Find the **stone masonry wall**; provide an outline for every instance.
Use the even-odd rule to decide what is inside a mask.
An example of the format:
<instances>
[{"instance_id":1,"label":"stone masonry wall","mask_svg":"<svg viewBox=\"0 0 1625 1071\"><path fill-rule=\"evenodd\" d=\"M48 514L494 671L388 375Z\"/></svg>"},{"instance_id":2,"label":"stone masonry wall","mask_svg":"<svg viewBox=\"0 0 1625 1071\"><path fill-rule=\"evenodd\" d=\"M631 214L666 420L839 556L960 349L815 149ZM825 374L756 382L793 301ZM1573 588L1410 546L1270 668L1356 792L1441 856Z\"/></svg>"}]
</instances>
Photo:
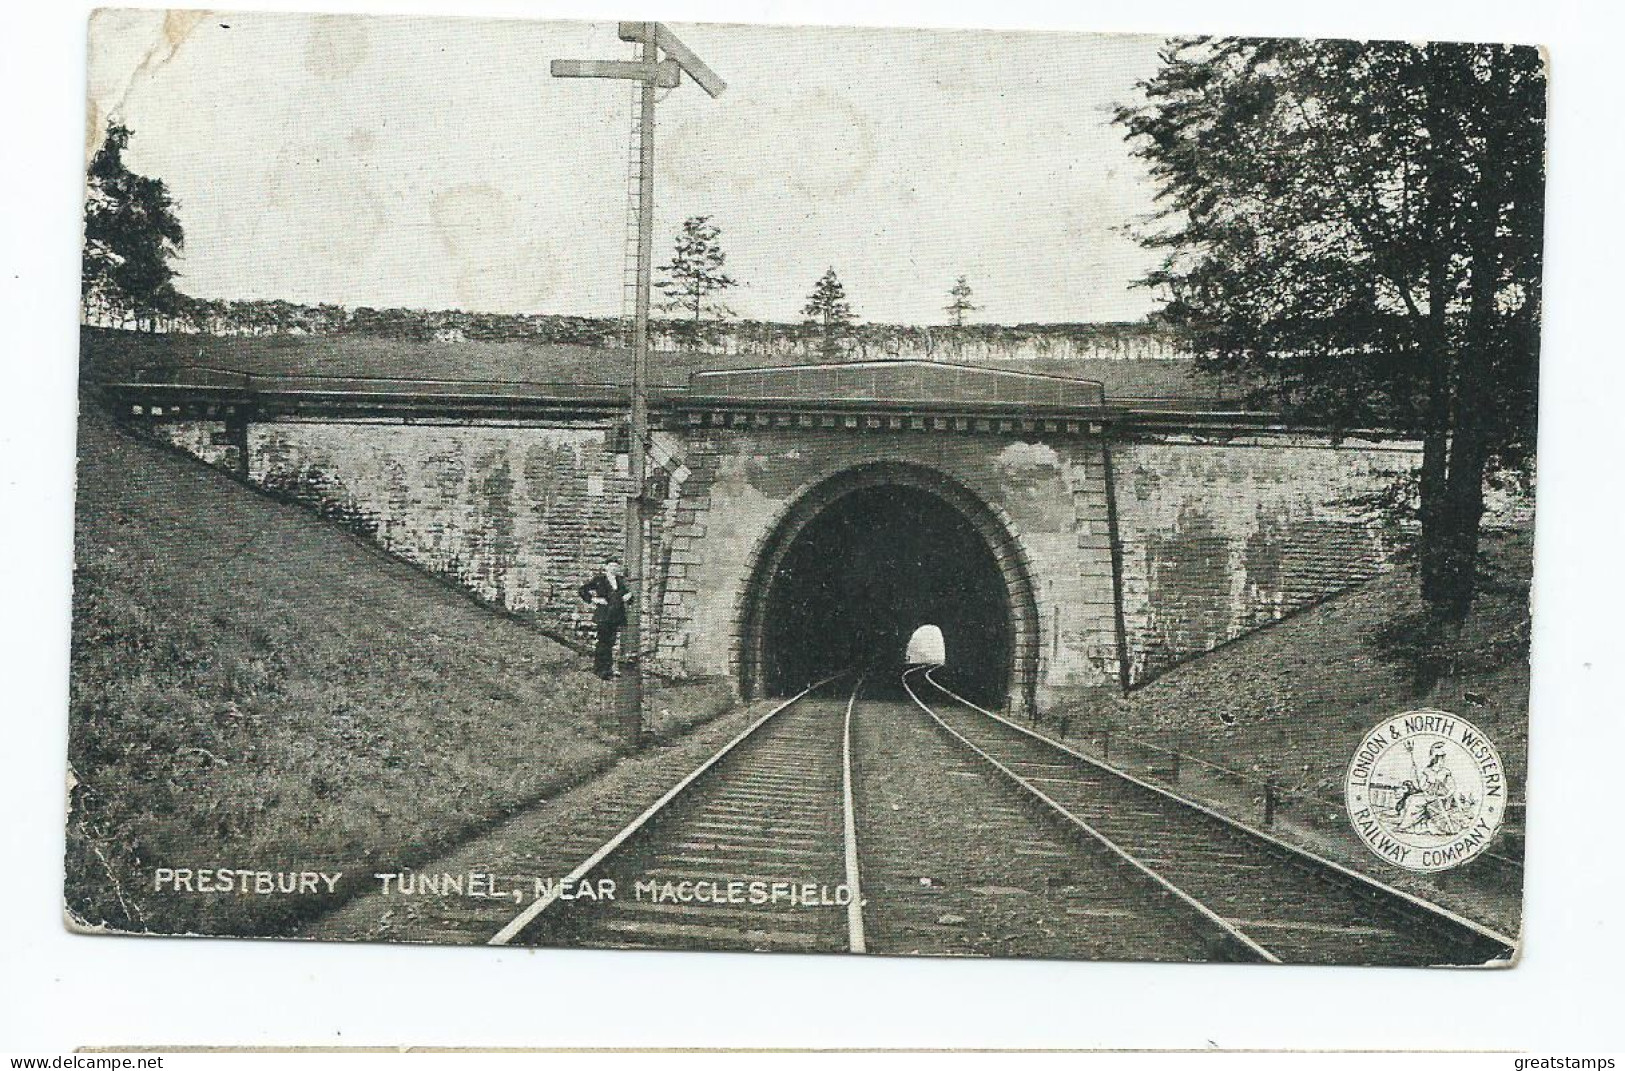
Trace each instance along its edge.
<instances>
[{"instance_id":1,"label":"stone masonry wall","mask_svg":"<svg viewBox=\"0 0 1625 1071\"><path fill-rule=\"evenodd\" d=\"M1409 447L1274 439L1226 444L1173 442L1121 444L1113 449L1117 515L1122 558L1122 595L1131 683L1139 683L1175 663L1208 650L1368 578L1386 567L1391 549L1383 527L1357 499L1381 489L1416 465L1420 455Z\"/></svg>"},{"instance_id":2,"label":"stone masonry wall","mask_svg":"<svg viewBox=\"0 0 1625 1071\"><path fill-rule=\"evenodd\" d=\"M622 549L626 458L611 451L603 429L453 426L315 422L255 424L249 429L249 478L264 489L305 503L378 542L388 551L464 584L481 597L515 611L535 614L545 625L567 631L583 631L591 622L575 591L606 556ZM235 465L236 447L222 445L223 427L182 423L157 426L166 440L214 464Z\"/></svg>"},{"instance_id":3,"label":"stone masonry wall","mask_svg":"<svg viewBox=\"0 0 1625 1071\"><path fill-rule=\"evenodd\" d=\"M1119 656L1106 465L1100 440L1072 437L1045 441L1017 434L921 432L868 427L794 426L706 426L654 435L653 464L667 474L670 494L651 518L646 608L660 669L698 675L739 673L746 588L758 555L799 498L823 482L878 460L903 463L946 479L987 508L1012 551L999 565L1013 585L1025 569L1037 615L1036 650L1029 652L1038 702L1119 684L1124 663L1134 684L1386 569L1391 548L1384 530L1355 500L1415 468L1419 454L1405 444L1345 443L1272 437L1219 444L1175 439L1111 444L1111 471L1120 555L1124 653ZM252 425L248 435L249 477L266 489L305 502L398 555L467 585L480 596L569 632L590 625L574 590L604 556L621 548L626 458L610 449L604 429L291 422ZM156 424L153 433L215 465L238 466L236 441L219 422ZM1498 493L1490 497L1489 527L1529 523L1529 496Z\"/></svg>"},{"instance_id":4,"label":"stone masonry wall","mask_svg":"<svg viewBox=\"0 0 1625 1071\"><path fill-rule=\"evenodd\" d=\"M662 655L698 672L734 672L739 666L742 638L739 629L752 564L795 500L823 482L878 459L916 466L959 484L993 510L1030 566L1040 625L1037 689L1040 702L1062 691L1111 686L1117 677L1111 565L1106 516L1104 471L1097 442L1042 443L1006 437L778 427L758 430L707 428L690 433L686 461L692 472L678 507L672 532L672 570L663 611Z\"/></svg>"}]
</instances>

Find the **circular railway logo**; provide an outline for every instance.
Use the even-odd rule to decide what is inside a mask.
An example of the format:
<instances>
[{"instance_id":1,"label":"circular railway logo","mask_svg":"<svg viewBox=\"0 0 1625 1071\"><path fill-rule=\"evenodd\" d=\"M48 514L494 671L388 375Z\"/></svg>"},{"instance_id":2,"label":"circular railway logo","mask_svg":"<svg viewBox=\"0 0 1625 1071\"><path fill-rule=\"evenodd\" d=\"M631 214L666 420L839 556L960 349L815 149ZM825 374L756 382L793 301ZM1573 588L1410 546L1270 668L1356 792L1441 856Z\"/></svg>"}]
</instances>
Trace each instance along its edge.
<instances>
[{"instance_id":1,"label":"circular railway logo","mask_svg":"<svg viewBox=\"0 0 1625 1071\"><path fill-rule=\"evenodd\" d=\"M1503 820L1509 787L1499 755L1491 741L1468 720L1442 710L1422 709L1402 713L1380 724L1362 738L1348 769L1345 785L1346 806L1353 827L1369 849L1386 861L1411 871L1434 872L1461 866L1485 850Z\"/></svg>"}]
</instances>

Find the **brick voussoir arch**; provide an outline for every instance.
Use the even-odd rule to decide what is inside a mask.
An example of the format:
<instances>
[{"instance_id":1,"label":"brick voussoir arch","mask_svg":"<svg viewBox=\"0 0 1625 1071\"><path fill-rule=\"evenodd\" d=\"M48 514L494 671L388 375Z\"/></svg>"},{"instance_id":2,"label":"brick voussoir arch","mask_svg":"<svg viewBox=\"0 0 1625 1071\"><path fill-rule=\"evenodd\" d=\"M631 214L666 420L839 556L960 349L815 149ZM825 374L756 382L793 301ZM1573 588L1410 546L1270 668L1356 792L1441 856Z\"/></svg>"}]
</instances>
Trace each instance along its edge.
<instances>
[{"instance_id":1,"label":"brick voussoir arch","mask_svg":"<svg viewBox=\"0 0 1625 1071\"><path fill-rule=\"evenodd\" d=\"M1008 687L1011 703L1030 710L1037 685L1041 619L1037 606L1034 571L1006 510L989 503L953 476L931 467L913 462L881 461L855 466L822 476L802 489L778 514L749 552L750 573L734 607L729 645L731 661L744 696L755 697L761 689L765 647L765 624L772 579L804 528L832 504L857 491L884 486L905 486L937 497L960 514L983 539L994 558L1007 589L1012 661Z\"/></svg>"}]
</instances>

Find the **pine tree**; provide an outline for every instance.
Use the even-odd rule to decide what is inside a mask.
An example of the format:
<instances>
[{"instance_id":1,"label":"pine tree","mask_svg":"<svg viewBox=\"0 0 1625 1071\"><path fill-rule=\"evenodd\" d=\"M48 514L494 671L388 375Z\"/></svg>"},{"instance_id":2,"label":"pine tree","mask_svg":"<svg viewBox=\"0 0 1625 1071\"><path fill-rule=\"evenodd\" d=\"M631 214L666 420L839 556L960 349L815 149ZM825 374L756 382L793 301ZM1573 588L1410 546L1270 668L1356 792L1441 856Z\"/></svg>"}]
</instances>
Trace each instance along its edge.
<instances>
[{"instance_id":1,"label":"pine tree","mask_svg":"<svg viewBox=\"0 0 1625 1071\"><path fill-rule=\"evenodd\" d=\"M850 327L858 319L846 298L845 290L831 266L815 284L802 311L807 323L818 328L821 334L821 354L828 361L838 356L843 341Z\"/></svg>"},{"instance_id":2,"label":"pine tree","mask_svg":"<svg viewBox=\"0 0 1625 1071\"><path fill-rule=\"evenodd\" d=\"M943 308L949 315L949 323L957 329L964 327L968 313L979 311L981 307L970 302L973 292L965 275L960 275L948 292L951 302Z\"/></svg>"},{"instance_id":3,"label":"pine tree","mask_svg":"<svg viewBox=\"0 0 1625 1071\"><path fill-rule=\"evenodd\" d=\"M973 293L966 276L961 274L948 292L950 303L943 308L948 313L955 355L960 355L963 345L964 330L968 314L979 310L980 306L973 304L971 300Z\"/></svg>"},{"instance_id":4,"label":"pine tree","mask_svg":"<svg viewBox=\"0 0 1625 1071\"><path fill-rule=\"evenodd\" d=\"M659 269L663 276L655 285L668 299L659 305L664 311L681 312L685 315L677 324L681 339L691 347L703 341L705 320L709 318L714 321L730 318L734 313L726 305L714 300L714 296L737 285L737 281L724 271L726 256L719 243L720 229L710 222L711 217L701 215L686 219L676 240L673 259Z\"/></svg>"}]
</instances>

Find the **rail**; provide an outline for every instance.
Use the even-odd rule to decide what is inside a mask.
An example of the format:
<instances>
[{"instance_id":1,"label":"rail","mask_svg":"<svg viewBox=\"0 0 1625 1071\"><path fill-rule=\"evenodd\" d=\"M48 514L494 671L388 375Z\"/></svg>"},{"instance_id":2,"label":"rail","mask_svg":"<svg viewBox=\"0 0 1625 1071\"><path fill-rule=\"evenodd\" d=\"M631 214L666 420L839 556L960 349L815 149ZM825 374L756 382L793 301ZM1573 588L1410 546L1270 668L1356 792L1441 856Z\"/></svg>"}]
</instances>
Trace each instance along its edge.
<instances>
[{"instance_id":1,"label":"rail","mask_svg":"<svg viewBox=\"0 0 1625 1071\"><path fill-rule=\"evenodd\" d=\"M930 669L921 674L931 685L960 704L1029 739L1066 754L1112 778L1116 778L1216 822L1244 838L1266 845L1281 858L1301 861L1307 867L1336 878L1346 886L1404 912L1499 948L1498 958L1509 958L1516 953L1517 940L1461 915L1260 830L1240 822L1212 808L1122 770L974 704L935 680Z\"/></svg>"},{"instance_id":2,"label":"rail","mask_svg":"<svg viewBox=\"0 0 1625 1071\"><path fill-rule=\"evenodd\" d=\"M576 886L646 828L659 815L769 722L817 690L845 675L849 671L842 671L813 683L770 710L748 726L677 783L578 865L562 880L551 884L545 892L499 930L487 943L496 946L507 945L536 923L547 910L560 899L566 889ZM847 862L847 874L855 874L856 864L855 853ZM849 778L846 789L847 811L846 821L851 821ZM862 943L861 914L857 918L857 940ZM857 900L855 887L853 901Z\"/></svg>"},{"instance_id":3,"label":"rail","mask_svg":"<svg viewBox=\"0 0 1625 1071\"><path fill-rule=\"evenodd\" d=\"M924 702L908 683L909 670L903 674L903 686L914 703L948 734L984 760L1006 778L1078 831L1092 839L1155 886L1193 912L1226 941L1243 952L1246 957L1268 963L1281 963L1276 956L1244 934L1227 920L1162 875L1024 777L955 730ZM936 687L948 692L931 678L929 669L921 675ZM974 706L961 699L968 706Z\"/></svg>"},{"instance_id":4,"label":"rail","mask_svg":"<svg viewBox=\"0 0 1625 1071\"><path fill-rule=\"evenodd\" d=\"M855 799L852 768L852 725L853 711L863 684L864 677L860 675L848 700L843 721L842 758L843 790L843 826L846 879L850 897L847 906L850 951L859 954L866 952L856 826Z\"/></svg>"},{"instance_id":5,"label":"rail","mask_svg":"<svg viewBox=\"0 0 1625 1071\"><path fill-rule=\"evenodd\" d=\"M1188 765L1195 765L1243 788L1259 808L1259 821L1264 828L1273 828L1290 802L1304 804L1300 816L1313 826L1321 826L1320 816L1329 808L1334 811L1343 805L1341 800L1315 791L1285 786L1274 776L1260 777L1213 761L1191 751L1155 743L1140 735L1115 731L1109 719L1092 734L1080 734L1077 738L1080 745L1092 738L1098 743L1096 759L1114 769L1177 784L1181 781ZM1487 849L1477 857L1522 870L1522 860ZM1049 718L1060 741L1065 741L1071 733L1073 718L1067 714ZM1134 749L1152 760L1139 763L1128 763L1123 756L1126 749ZM1509 810L1522 811L1524 801L1511 801ZM1044 720L1036 711L1031 719L1034 725L1044 725ZM1113 760L1113 746L1119 747L1117 761Z\"/></svg>"}]
</instances>

